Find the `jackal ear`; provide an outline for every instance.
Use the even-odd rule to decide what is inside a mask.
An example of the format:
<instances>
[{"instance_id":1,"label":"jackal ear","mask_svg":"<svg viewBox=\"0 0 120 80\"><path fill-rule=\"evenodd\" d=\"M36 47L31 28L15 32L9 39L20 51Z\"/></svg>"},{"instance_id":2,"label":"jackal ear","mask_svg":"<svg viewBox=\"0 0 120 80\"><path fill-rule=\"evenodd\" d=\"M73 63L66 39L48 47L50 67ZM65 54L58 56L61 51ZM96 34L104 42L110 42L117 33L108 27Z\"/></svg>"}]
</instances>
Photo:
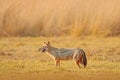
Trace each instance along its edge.
<instances>
[{"instance_id":1,"label":"jackal ear","mask_svg":"<svg viewBox=\"0 0 120 80\"><path fill-rule=\"evenodd\" d=\"M49 45L50 43L48 40L47 44Z\"/></svg>"},{"instance_id":2,"label":"jackal ear","mask_svg":"<svg viewBox=\"0 0 120 80\"><path fill-rule=\"evenodd\" d=\"M46 42L43 43L46 44Z\"/></svg>"}]
</instances>

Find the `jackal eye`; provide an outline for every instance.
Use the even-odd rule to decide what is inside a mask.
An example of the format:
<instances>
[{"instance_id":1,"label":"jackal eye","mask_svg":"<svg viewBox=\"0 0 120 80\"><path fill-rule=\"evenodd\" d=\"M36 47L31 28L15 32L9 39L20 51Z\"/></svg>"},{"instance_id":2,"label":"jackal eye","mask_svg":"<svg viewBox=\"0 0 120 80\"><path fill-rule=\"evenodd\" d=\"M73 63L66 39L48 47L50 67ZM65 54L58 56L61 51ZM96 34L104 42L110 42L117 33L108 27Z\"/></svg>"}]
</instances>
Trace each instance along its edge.
<instances>
[{"instance_id":1,"label":"jackal eye","mask_svg":"<svg viewBox=\"0 0 120 80\"><path fill-rule=\"evenodd\" d=\"M43 48L48 48L48 46L43 46Z\"/></svg>"}]
</instances>

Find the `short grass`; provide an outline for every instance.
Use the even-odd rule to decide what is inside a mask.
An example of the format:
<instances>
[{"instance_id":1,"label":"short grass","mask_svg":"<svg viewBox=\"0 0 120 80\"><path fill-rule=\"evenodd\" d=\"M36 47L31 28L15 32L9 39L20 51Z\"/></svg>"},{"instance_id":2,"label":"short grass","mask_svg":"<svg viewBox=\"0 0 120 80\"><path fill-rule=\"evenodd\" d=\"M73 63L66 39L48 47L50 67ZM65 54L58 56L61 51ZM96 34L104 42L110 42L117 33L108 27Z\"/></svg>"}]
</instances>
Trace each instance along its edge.
<instances>
[{"instance_id":1,"label":"short grass","mask_svg":"<svg viewBox=\"0 0 120 80\"><path fill-rule=\"evenodd\" d=\"M82 37L78 38L68 37L47 37L49 38L43 37L21 37L23 38L16 37L12 37L10 38L1 38L0 41L0 78L4 80L24 80L19 77L23 77L25 79L32 80L36 79L43 80L53 80L57 78L59 79L57 80L66 79L73 80L73 78L76 80L79 78L87 80L89 79L94 80L102 79L106 80L107 79L111 80L120 79L120 37L97 38L93 37ZM54 47L63 48L61 47L67 48L78 47L84 49L86 53L88 61L88 64L86 68L82 68L84 67L81 64L81 68L79 69L72 60L66 61L61 61L61 66L60 68L56 68L54 64L54 61L46 54L39 52L38 50L42 45L43 42L49 40ZM12 76L16 76L16 78L14 79L10 78ZM9 76L10 77L6 77L4 76L9 75ZM28 76L30 75L35 75L33 76ZM73 76L73 77L70 76L74 75ZM47 79L46 77L47 75Z\"/></svg>"}]
</instances>

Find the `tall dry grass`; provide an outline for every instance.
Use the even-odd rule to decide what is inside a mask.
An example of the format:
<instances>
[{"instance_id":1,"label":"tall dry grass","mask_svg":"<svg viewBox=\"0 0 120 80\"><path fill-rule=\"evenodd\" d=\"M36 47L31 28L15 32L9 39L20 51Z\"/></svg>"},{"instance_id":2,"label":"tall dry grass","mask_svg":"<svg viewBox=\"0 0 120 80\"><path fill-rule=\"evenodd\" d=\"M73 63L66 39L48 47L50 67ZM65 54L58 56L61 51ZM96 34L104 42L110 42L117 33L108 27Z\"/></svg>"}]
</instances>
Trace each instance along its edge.
<instances>
[{"instance_id":1,"label":"tall dry grass","mask_svg":"<svg viewBox=\"0 0 120 80\"><path fill-rule=\"evenodd\" d=\"M47 36L52 36L71 35L75 36L88 35L101 35L105 36L110 35L115 35L120 34L120 0L68 0L70 1L66 0L0 0L0 35L9 36L40 36L38 35Z\"/></svg>"}]
</instances>

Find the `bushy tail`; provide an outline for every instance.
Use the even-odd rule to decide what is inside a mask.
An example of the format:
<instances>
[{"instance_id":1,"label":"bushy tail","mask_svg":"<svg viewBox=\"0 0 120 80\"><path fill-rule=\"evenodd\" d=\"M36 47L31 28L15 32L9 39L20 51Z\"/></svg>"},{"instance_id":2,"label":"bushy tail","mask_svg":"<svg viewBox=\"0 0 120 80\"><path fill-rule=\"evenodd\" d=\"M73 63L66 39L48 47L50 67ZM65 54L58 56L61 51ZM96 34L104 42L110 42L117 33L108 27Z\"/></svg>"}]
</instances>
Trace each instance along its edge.
<instances>
[{"instance_id":1,"label":"bushy tail","mask_svg":"<svg viewBox=\"0 0 120 80\"><path fill-rule=\"evenodd\" d=\"M87 60L85 52L83 50L83 62L85 68L87 65Z\"/></svg>"}]
</instances>

